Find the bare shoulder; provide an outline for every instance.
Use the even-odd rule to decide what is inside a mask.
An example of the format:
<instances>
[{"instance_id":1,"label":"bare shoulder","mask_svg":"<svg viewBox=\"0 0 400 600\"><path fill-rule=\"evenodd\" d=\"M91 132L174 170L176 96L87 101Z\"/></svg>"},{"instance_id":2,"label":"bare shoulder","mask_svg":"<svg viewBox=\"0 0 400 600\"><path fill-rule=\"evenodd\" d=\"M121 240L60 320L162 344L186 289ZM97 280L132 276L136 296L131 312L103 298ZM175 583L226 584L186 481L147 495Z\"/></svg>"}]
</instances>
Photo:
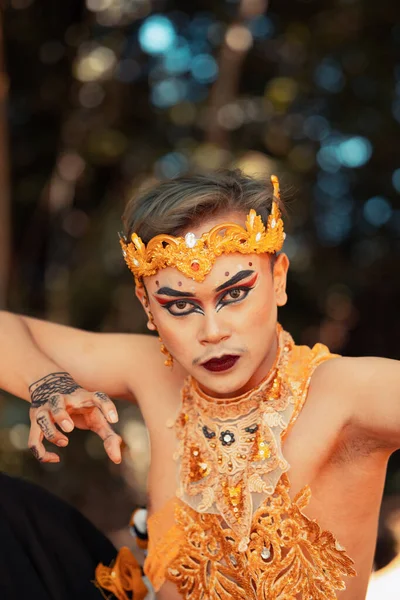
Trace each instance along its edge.
<instances>
[{"instance_id":1,"label":"bare shoulder","mask_svg":"<svg viewBox=\"0 0 400 600\"><path fill-rule=\"evenodd\" d=\"M326 408L328 413L333 412L340 413L343 422L350 422L357 411L357 398L362 395L362 391L365 386L365 380L371 368L367 360L363 358L345 357L340 356L325 361L316 368L311 378L310 386L308 395L310 400L315 400L319 405L326 403Z\"/></svg>"},{"instance_id":2,"label":"bare shoulder","mask_svg":"<svg viewBox=\"0 0 400 600\"><path fill-rule=\"evenodd\" d=\"M345 418L347 434L374 443L377 447L394 450L400 446L400 361L377 357L340 357L325 362L317 368L311 380L310 391L320 398L323 397L335 402Z\"/></svg>"},{"instance_id":3,"label":"bare shoulder","mask_svg":"<svg viewBox=\"0 0 400 600\"><path fill-rule=\"evenodd\" d=\"M392 361L388 359L375 357L350 357L341 356L325 361L316 368L312 377L311 384L316 387L332 389L332 385L337 390L343 393L349 392L353 395L362 395L365 391L370 383L374 378L382 375L382 370L387 371L391 368L398 368L398 361Z\"/></svg>"},{"instance_id":4,"label":"bare shoulder","mask_svg":"<svg viewBox=\"0 0 400 600\"><path fill-rule=\"evenodd\" d=\"M330 385L335 384L335 387L342 391L351 393L354 398L363 398L378 388L384 392L386 387L390 387L394 383L400 384L400 361L386 358L365 356L367 357L339 357L325 362L316 369L313 379L320 382L323 385Z\"/></svg>"}]
</instances>

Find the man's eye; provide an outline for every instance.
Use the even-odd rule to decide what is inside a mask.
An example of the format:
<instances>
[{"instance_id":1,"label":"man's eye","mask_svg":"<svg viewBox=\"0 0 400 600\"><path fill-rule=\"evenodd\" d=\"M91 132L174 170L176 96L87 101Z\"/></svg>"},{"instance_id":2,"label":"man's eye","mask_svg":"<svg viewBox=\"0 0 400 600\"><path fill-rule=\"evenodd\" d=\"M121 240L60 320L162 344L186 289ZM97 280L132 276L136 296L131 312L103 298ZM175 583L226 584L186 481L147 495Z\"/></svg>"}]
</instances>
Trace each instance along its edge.
<instances>
[{"instance_id":1,"label":"man's eye","mask_svg":"<svg viewBox=\"0 0 400 600\"><path fill-rule=\"evenodd\" d=\"M231 301L238 301L243 299L246 297L250 290L250 288L233 288L226 293L223 298L224 303L229 303L231 299Z\"/></svg>"},{"instance_id":2,"label":"man's eye","mask_svg":"<svg viewBox=\"0 0 400 600\"><path fill-rule=\"evenodd\" d=\"M180 310L184 310L188 304L186 301L177 301L175 304L176 307Z\"/></svg>"},{"instance_id":3,"label":"man's eye","mask_svg":"<svg viewBox=\"0 0 400 600\"><path fill-rule=\"evenodd\" d=\"M228 296L233 299L239 299L241 296L244 290L241 290L237 288L233 289L228 292Z\"/></svg>"},{"instance_id":4,"label":"man's eye","mask_svg":"<svg viewBox=\"0 0 400 600\"><path fill-rule=\"evenodd\" d=\"M168 310L169 313L176 316L187 315L195 312L198 307L194 304L185 300L178 300L172 302L164 307Z\"/></svg>"}]
</instances>

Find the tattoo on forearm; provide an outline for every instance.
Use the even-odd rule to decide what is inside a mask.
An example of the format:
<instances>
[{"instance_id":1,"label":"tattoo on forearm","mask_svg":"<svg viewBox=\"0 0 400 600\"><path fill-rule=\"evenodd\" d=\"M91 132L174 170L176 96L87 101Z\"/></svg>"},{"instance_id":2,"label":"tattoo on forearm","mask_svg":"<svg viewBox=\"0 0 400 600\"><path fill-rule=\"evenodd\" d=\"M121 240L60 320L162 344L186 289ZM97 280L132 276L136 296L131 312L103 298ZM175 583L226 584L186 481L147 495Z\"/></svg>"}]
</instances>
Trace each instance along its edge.
<instances>
[{"instance_id":1,"label":"tattoo on forearm","mask_svg":"<svg viewBox=\"0 0 400 600\"><path fill-rule=\"evenodd\" d=\"M38 449L37 450L36 446L31 446L30 449L33 455L37 460L41 461L41 460Z\"/></svg>"},{"instance_id":2,"label":"tattoo on forearm","mask_svg":"<svg viewBox=\"0 0 400 600\"><path fill-rule=\"evenodd\" d=\"M37 422L43 433L46 438L46 439L50 440L54 438L55 436L54 431L50 424L49 419L48 421L47 415L42 415L37 418Z\"/></svg>"},{"instance_id":3,"label":"tattoo on forearm","mask_svg":"<svg viewBox=\"0 0 400 600\"><path fill-rule=\"evenodd\" d=\"M110 400L106 393L100 392L95 392L95 394L94 395L98 397L100 400L104 401L108 401Z\"/></svg>"},{"instance_id":4,"label":"tattoo on forearm","mask_svg":"<svg viewBox=\"0 0 400 600\"><path fill-rule=\"evenodd\" d=\"M31 404L33 408L37 408L43 405L51 399L56 394L69 394L81 388L74 380L68 372L56 372L48 375L35 382L29 386L32 401Z\"/></svg>"}]
</instances>

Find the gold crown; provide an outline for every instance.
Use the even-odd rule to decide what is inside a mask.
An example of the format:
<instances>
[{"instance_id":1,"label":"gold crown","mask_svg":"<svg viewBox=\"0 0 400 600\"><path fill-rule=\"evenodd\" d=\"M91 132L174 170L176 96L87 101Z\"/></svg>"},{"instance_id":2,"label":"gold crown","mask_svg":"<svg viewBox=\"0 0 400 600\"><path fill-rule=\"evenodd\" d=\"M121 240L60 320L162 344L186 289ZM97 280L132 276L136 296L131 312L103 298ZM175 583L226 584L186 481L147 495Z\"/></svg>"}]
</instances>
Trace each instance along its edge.
<instances>
[{"instance_id":1,"label":"gold crown","mask_svg":"<svg viewBox=\"0 0 400 600\"><path fill-rule=\"evenodd\" d=\"M252 208L246 218L246 228L234 223L224 223L216 226L197 239L194 233L189 232L183 237L177 237L161 234L154 237L145 245L136 233L131 234L131 242L128 242L121 236L120 241L125 260L135 279L137 285L141 285L141 277L154 275L159 269L167 267L175 267L186 276L198 282L203 281L212 268L217 257L224 253L232 253L237 252L245 254L275 253L282 249L285 236L283 223L277 201L279 197L279 182L277 177L273 175L271 179L274 197L266 228L258 214Z\"/></svg>"}]
</instances>

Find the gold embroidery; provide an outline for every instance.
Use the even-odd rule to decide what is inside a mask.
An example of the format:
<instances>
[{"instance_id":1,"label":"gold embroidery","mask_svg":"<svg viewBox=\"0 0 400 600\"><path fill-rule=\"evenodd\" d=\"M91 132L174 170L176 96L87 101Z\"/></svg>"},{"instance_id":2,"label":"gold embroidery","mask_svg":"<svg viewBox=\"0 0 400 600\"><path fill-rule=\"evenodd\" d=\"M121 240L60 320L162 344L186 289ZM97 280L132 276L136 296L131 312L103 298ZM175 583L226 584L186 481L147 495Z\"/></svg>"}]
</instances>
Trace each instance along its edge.
<instances>
[{"instance_id":1,"label":"gold embroidery","mask_svg":"<svg viewBox=\"0 0 400 600\"><path fill-rule=\"evenodd\" d=\"M322 531L317 523L307 518L302 512L309 502L311 494L309 487L304 487L291 503L289 495L290 484L287 475L283 473L273 493L253 515L249 544L245 552L237 552L238 539L235 531L222 527L218 515L200 514L181 502L176 505L175 514L176 524L185 535L185 542L167 568L167 578L176 584L179 591L186 600L229 600L233 598L247 600L288 600L296 598L319 600L336 600L335 590L346 589L342 577L355 575L354 564L329 531ZM241 488L228 489L231 500L240 503Z\"/></svg>"}]
</instances>

